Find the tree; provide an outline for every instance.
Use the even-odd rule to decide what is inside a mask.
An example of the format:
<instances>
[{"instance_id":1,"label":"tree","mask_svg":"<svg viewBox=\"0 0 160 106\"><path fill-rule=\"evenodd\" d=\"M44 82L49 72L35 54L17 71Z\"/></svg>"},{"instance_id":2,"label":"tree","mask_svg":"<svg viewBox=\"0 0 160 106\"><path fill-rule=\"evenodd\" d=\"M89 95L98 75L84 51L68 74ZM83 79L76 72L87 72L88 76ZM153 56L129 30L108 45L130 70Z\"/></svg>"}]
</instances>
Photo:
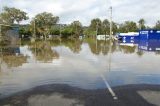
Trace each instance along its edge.
<instances>
[{"instance_id":1,"label":"tree","mask_svg":"<svg viewBox=\"0 0 160 106\"><path fill-rule=\"evenodd\" d=\"M145 20L143 18L138 21L139 25L139 29L142 30L146 28L145 24Z\"/></svg>"},{"instance_id":2,"label":"tree","mask_svg":"<svg viewBox=\"0 0 160 106\"><path fill-rule=\"evenodd\" d=\"M63 28L62 32L62 36L63 38L67 38L73 34L73 28L72 30L71 26L65 26L67 27Z\"/></svg>"},{"instance_id":3,"label":"tree","mask_svg":"<svg viewBox=\"0 0 160 106\"><path fill-rule=\"evenodd\" d=\"M50 30L50 34L55 35L60 35L60 27L56 25L54 26L52 26Z\"/></svg>"},{"instance_id":4,"label":"tree","mask_svg":"<svg viewBox=\"0 0 160 106\"><path fill-rule=\"evenodd\" d=\"M88 27L93 31L97 31L97 34L101 34L102 32L102 23L100 19L98 18L94 18L96 19L92 19L91 22L90 26Z\"/></svg>"},{"instance_id":5,"label":"tree","mask_svg":"<svg viewBox=\"0 0 160 106\"><path fill-rule=\"evenodd\" d=\"M112 28L113 34L117 33L118 29L117 24L118 23L112 22Z\"/></svg>"},{"instance_id":6,"label":"tree","mask_svg":"<svg viewBox=\"0 0 160 106\"><path fill-rule=\"evenodd\" d=\"M119 32L135 32L139 29L138 28L135 22L131 21L127 21L123 24L120 24L119 27Z\"/></svg>"},{"instance_id":7,"label":"tree","mask_svg":"<svg viewBox=\"0 0 160 106\"><path fill-rule=\"evenodd\" d=\"M156 23L155 27L154 28L158 30L160 30L160 21L159 19Z\"/></svg>"},{"instance_id":8,"label":"tree","mask_svg":"<svg viewBox=\"0 0 160 106\"><path fill-rule=\"evenodd\" d=\"M22 11L19 9L14 8L4 7L4 11L0 14L0 20L2 23L11 24L15 24L15 22L19 24L20 22L24 20L28 20L29 19L26 12Z\"/></svg>"},{"instance_id":9,"label":"tree","mask_svg":"<svg viewBox=\"0 0 160 106\"><path fill-rule=\"evenodd\" d=\"M30 26L28 25L23 25L25 26L20 26L19 29L19 33L22 38L24 37L25 38L31 36L32 32L31 34ZM22 35L23 35L23 36L22 37Z\"/></svg>"},{"instance_id":10,"label":"tree","mask_svg":"<svg viewBox=\"0 0 160 106\"><path fill-rule=\"evenodd\" d=\"M59 21L59 17L57 16L53 16L53 14L52 13L42 12L44 13L37 14L33 20L31 22L32 27L36 26L35 27L37 28L35 28L37 33L41 35L44 35L45 37L46 39L46 37L50 32L49 31L53 25L54 25ZM32 29L34 29L33 27Z\"/></svg>"},{"instance_id":11,"label":"tree","mask_svg":"<svg viewBox=\"0 0 160 106\"><path fill-rule=\"evenodd\" d=\"M71 23L71 27L74 35L77 37L79 37L80 33L81 35L83 30L81 22L77 21L75 21Z\"/></svg>"},{"instance_id":12,"label":"tree","mask_svg":"<svg viewBox=\"0 0 160 106\"><path fill-rule=\"evenodd\" d=\"M105 19L102 23L103 30L103 34L107 34L106 35L108 34L109 36L110 30L110 21L109 23L108 19Z\"/></svg>"}]
</instances>

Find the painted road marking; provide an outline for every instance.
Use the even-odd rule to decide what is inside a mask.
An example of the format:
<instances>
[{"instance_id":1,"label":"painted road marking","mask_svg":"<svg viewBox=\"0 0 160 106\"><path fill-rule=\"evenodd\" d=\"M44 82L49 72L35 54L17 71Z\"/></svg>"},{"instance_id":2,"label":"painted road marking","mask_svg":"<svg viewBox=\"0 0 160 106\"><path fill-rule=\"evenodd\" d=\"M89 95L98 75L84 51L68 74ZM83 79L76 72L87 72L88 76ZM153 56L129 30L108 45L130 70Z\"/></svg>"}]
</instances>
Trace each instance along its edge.
<instances>
[{"instance_id":1,"label":"painted road marking","mask_svg":"<svg viewBox=\"0 0 160 106\"><path fill-rule=\"evenodd\" d=\"M114 100L117 100L118 98L112 89L107 81L103 75L101 75L101 77L109 91L112 96Z\"/></svg>"}]
</instances>

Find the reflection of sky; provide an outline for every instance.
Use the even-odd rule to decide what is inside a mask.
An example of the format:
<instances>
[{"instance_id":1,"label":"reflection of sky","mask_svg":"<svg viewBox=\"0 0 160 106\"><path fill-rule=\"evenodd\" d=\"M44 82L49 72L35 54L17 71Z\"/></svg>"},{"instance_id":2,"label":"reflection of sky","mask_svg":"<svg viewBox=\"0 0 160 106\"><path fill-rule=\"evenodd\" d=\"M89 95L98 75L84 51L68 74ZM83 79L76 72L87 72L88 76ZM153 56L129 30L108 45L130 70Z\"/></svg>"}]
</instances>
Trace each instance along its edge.
<instances>
[{"instance_id":1,"label":"reflection of sky","mask_svg":"<svg viewBox=\"0 0 160 106\"><path fill-rule=\"evenodd\" d=\"M11 69L13 71L9 71L3 72L6 73L0 76L0 94L8 94L27 89L37 86L47 84L67 84L87 89L105 88L105 84L101 78L101 75L103 75L111 86L116 86L130 84L160 84L160 79L159 64L160 56L153 53L146 53L140 58L136 53L130 54L125 54L121 52L117 51L112 54L111 61L111 70L109 71L109 56L100 55L96 55L91 52L88 44L84 43L82 46L82 49L79 54L74 54L70 49L63 46L53 47L52 50L55 50L59 53L60 57L59 59L54 59L51 63L36 62L34 56L27 46L21 47L20 49L22 54L29 56L28 62L19 67Z\"/></svg>"}]
</instances>

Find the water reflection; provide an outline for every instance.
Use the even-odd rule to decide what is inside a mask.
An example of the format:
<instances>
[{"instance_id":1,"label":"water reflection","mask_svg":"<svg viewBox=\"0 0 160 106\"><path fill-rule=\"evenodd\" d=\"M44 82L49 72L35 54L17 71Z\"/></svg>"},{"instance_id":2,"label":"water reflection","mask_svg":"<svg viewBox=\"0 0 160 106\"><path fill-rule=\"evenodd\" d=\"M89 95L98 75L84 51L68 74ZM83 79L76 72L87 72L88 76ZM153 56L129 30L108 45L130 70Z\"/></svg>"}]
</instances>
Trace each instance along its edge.
<instances>
[{"instance_id":1,"label":"water reflection","mask_svg":"<svg viewBox=\"0 0 160 106\"><path fill-rule=\"evenodd\" d=\"M102 74L110 85L112 87L131 84L160 84L159 59L160 61L159 52L159 42L150 42L146 43L138 42L129 42L125 43L121 42L112 42L110 46L110 41L97 41L94 39L85 39L84 41L78 40L71 40L61 39L63 40L45 41L37 41L34 43L29 42L31 41L23 42L22 41L21 45L14 47L5 47L1 48L0 57L1 62L0 91L1 97L20 91L35 87L36 86L48 84L66 84L77 87L87 89L95 89L106 88L104 81L101 77ZM148 49L142 50L147 47Z\"/></svg>"},{"instance_id":2,"label":"water reflection","mask_svg":"<svg viewBox=\"0 0 160 106\"><path fill-rule=\"evenodd\" d=\"M29 45L29 49L33 52L32 53L38 62L39 61L46 62L50 62L54 60L52 59L58 59L59 58L59 54L53 49L52 50L52 46L50 42L43 41L41 42L36 42Z\"/></svg>"},{"instance_id":3,"label":"water reflection","mask_svg":"<svg viewBox=\"0 0 160 106\"><path fill-rule=\"evenodd\" d=\"M109 42L110 41L97 40L97 41L94 39L87 39L86 41L88 44L92 53L96 55L101 55L99 54L108 55L110 47ZM112 53L116 51L117 48L116 43L117 42L112 42L111 47L111 51Z\"/></svg>"},{"instance_id":4,"label":"water reflection","mask_svg":"<svg viewBox=\"0 0 160 106\"><path fill-rule=\"evenodd\" d=\"M136 41L132 42L134 41L121 42L119 43L120 47L121 47L127 51L124 52L130 51L130 53L135 53L136 51L138 55L143 55L145 51L146 52L156 52L154 53L159 54L160 50L160 40L138 40Z\"/></svg>"},{"instance_id":5,"label":"water reflection","mask_svg":"<svg viewBox=\"0 0 160 106\"><path fill-rule=\"evenodd\" d=\"M24 55L20 53L20 48L18 47L3 47L5 48L1 48L1 54L0 52L1 56L0 54L1 58L0 56L1 60L1 65L4 64L5 64L10 68L15 67L22 66L22 64L27 62L27 56L24 56Z\"/></svg>"}]
</instances>

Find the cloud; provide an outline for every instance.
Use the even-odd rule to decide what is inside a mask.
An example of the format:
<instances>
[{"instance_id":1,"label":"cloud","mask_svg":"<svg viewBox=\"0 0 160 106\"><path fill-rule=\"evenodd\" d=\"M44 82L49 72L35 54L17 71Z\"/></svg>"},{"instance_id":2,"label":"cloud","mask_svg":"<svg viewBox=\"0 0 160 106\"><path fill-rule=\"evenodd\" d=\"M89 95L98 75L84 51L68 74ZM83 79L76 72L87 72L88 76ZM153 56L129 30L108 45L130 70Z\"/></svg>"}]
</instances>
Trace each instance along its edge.
<instances>
[{"instance_id":1,"label":"cloud","mask_svg":"<svg viewBox=\"0 0 160 106\"><path fill-rule=\"evenodd\" d=\"M147 22L148 25L154 25L160 16L160 11L159 13L160 8L158 4L160 0L155 0L154 2L151 0L145 0L141 1L137 0L132 1L130 0L113 0L115 1L107 0L59 0L11 0L0 0L1 6L1 7L6 6L15 7L23 10L27 12L31 18L35 16L38 13L44 12L45 11L53 13L55 15L60 16L61 22L62 23L69 23L75 20L80 20L83 24L84 25L89 25L91 19L99 17L100 19L109 18L109 8L112 4L113 8L113 20L120 23L128 20L132 20L137 22L140 18L144 18Z\"/></svg>"}]
</instances>

